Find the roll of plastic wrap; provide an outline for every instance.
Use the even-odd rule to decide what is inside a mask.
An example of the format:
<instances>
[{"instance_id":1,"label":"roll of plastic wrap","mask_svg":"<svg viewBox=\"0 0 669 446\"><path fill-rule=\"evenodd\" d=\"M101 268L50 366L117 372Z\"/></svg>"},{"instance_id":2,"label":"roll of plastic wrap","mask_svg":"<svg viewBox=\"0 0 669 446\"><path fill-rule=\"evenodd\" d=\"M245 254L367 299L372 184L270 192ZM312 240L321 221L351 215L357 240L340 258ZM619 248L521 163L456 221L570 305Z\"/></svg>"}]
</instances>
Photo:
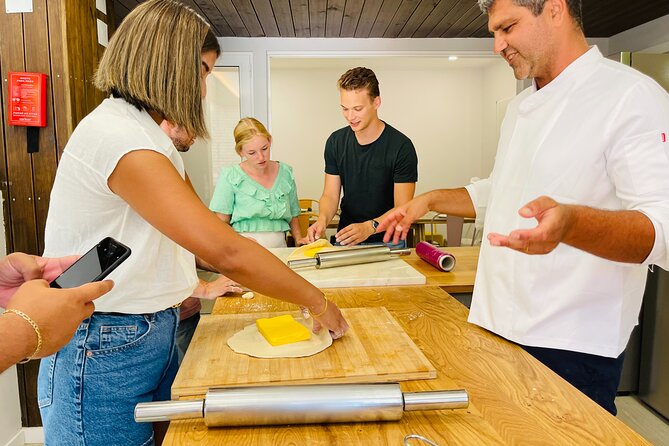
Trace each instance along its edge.
<instances>
[{"instance_id":1,"label":"roll of plastic wrap","mask_svg":"<svg viewBox=\"0 0 669 446\"><path fill-rule=\"evenodd\" d=\"M417 244L415 249L416 253L420 258L434 266L436 268L446 272L451 271L455 265L456 261L455 257L452 254L442 251L428 242L422 241Z\"/></svg>"}]
</instances>

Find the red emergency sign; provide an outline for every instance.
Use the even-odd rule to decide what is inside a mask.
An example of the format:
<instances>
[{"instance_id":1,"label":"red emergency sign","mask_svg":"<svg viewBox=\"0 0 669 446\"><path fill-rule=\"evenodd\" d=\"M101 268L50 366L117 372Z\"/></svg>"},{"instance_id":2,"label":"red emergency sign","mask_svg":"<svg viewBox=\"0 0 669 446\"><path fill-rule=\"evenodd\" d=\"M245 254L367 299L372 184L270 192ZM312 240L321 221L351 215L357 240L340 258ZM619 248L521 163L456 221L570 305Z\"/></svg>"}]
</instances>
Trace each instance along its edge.
<instances>
[{"instance_id":1,"label":"red emergency sign","mask_svg":"<svg viewBox=\"0 0 669 446\"><path fill-rule=\"evenodd\" d=\"M44 127L46 126L46 74L39 73L9 72L9 95L8 108L9 125Z\"/></svg>"}]
</instances>

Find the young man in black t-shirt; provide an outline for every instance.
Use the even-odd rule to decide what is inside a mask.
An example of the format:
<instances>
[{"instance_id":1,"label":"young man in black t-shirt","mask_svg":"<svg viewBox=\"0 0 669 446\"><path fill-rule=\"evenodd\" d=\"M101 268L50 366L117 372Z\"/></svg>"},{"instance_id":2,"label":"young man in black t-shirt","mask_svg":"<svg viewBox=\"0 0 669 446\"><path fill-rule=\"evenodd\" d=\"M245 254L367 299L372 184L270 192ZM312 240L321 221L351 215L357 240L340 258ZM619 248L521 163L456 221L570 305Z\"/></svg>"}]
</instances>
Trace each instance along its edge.
<instances>
[{"instance_id":1,"label":"young man in black t-shirt","mask_svg":"<svg viewBox=\"0 0 669 446\"><path fill-rule=\"evenodd\" d=\"M336 214L342 189L341 214L335 239L339 244L350 246L362 243L383 243L383 234L376 231L378 224L388 210L412 200L417 180L417 155L411 140L394 128L378 118L377 110L381 104L378 82L373 71L367 68L360 67L349 70L341 76L338 82L340 93L342 112L349 125L332 133L325 145L325 185L319 204L320 212L317 222L310 227L303 242L313 242L323 235L328 224Z\"/></svg>"}]
</instances>

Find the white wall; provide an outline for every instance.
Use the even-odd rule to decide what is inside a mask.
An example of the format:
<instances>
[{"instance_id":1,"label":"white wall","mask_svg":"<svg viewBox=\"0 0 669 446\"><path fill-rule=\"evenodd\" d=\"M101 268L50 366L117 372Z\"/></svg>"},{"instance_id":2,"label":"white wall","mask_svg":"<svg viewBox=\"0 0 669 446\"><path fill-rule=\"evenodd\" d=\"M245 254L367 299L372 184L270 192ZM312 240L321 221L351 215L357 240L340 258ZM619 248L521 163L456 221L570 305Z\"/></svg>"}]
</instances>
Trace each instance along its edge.
<instances>
[{"instance_id":1,"label":"white wall","mask_svg":"<svg viewBox=\"0 0 669 446\"><path fill-rule=\"evenodd\" d=\"M270 62L271 128L274 140L272 157L294 166L299 196L319 199L323 185L323 153L325 141L332 131L347 125L341 114L336 81L343 72L354 66L364 65L374 70L380 83L382 103L378 113L381 118L411 138L417 150L419 161L418 193L437 188L460 186L468 183L472 176L486 177L490 171L491 161L485 160L496 148L495 105L497 100L515 95L516 81L503 60L496 58L467 58L452 62L442 58L404 57L371 57L364 59L351 58L304 60L272 58ZM486 147L484 157L484 137L492 147ZM481 119L485 114L492 116L492 120Z\"/></svg>"},{"instance_id":2,"label":"white wall","mask_svg":"<svg viewBox=\"0 0 669 446\"><path fill-rule=\"evenodd\" d=\"M482 178L486 178L492 170L493 166L499 138L499 129L507 104L516 94L517 85L515 81L511 70L505 62L501 61L487 67L483 74L483 95L484 107L482 113L482 127L486 130L483 134L480 171L483 175L476 175Z\"/></svg>"}]
</instances>

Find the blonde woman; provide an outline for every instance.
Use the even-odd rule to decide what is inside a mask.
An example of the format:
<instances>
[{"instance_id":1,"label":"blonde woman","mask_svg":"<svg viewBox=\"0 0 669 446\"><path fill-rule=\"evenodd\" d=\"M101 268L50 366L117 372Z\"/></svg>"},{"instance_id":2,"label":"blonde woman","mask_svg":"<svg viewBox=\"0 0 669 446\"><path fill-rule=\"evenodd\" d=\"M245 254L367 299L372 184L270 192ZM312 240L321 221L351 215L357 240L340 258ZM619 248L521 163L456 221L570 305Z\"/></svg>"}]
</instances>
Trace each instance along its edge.
<instances>
[{"instance_id":1,"label":"blonde woman","mask_svg":"<svg viewBox=\"0 0 669 446\"><path fill-rule=\"evenodd\" d=\"M223 168L220 175L209 207L220 219L229 224L238 232L245 236L252 238L266 248L286 247L285 232L290 230L296 242L303 238L297 216L300 210L292 169L289 165L270 160L272 138L263 124L254 118L242 118L234 129L235 149L237 153L243 160L240 164Z\"/></svg>"},{"instance_id":2,"label":"blonde woman","mask_svg":"<svg viewBox=\"0 0 669 446\"><path fill-rule=\"evenodd\" d=\"M97 87L111 96L79 123L66 146L56 174L45 231L45 255L51 257L84 252L105 236L112 236L131 248L133 254L110 276L116 287L96 302L96 312L79 326L72 340L56 354L42 360L38 382L38 400L42 417L46 444L127 445L148 445L161 442L162 426L134 423L133 410L137 402L169 399L170 389L177 367L175 339L180 303L199 285L194 265L198 258L226 276L261 293L309 308L316 316L314 329L326 328L338 339L348 328L337 306L327 302L322 292L297 275L259 245L240 236L220 220L199 200L188 180L178 149L190 146L194 138L207 136L202 105L206 80L221 50L217 41L200 15L172 0L149 0L138 5L123 21L112 38L102 58L94 81ZM166 119L179 130L170 138L159 126Z\"/></svg>"}]
</instances>

